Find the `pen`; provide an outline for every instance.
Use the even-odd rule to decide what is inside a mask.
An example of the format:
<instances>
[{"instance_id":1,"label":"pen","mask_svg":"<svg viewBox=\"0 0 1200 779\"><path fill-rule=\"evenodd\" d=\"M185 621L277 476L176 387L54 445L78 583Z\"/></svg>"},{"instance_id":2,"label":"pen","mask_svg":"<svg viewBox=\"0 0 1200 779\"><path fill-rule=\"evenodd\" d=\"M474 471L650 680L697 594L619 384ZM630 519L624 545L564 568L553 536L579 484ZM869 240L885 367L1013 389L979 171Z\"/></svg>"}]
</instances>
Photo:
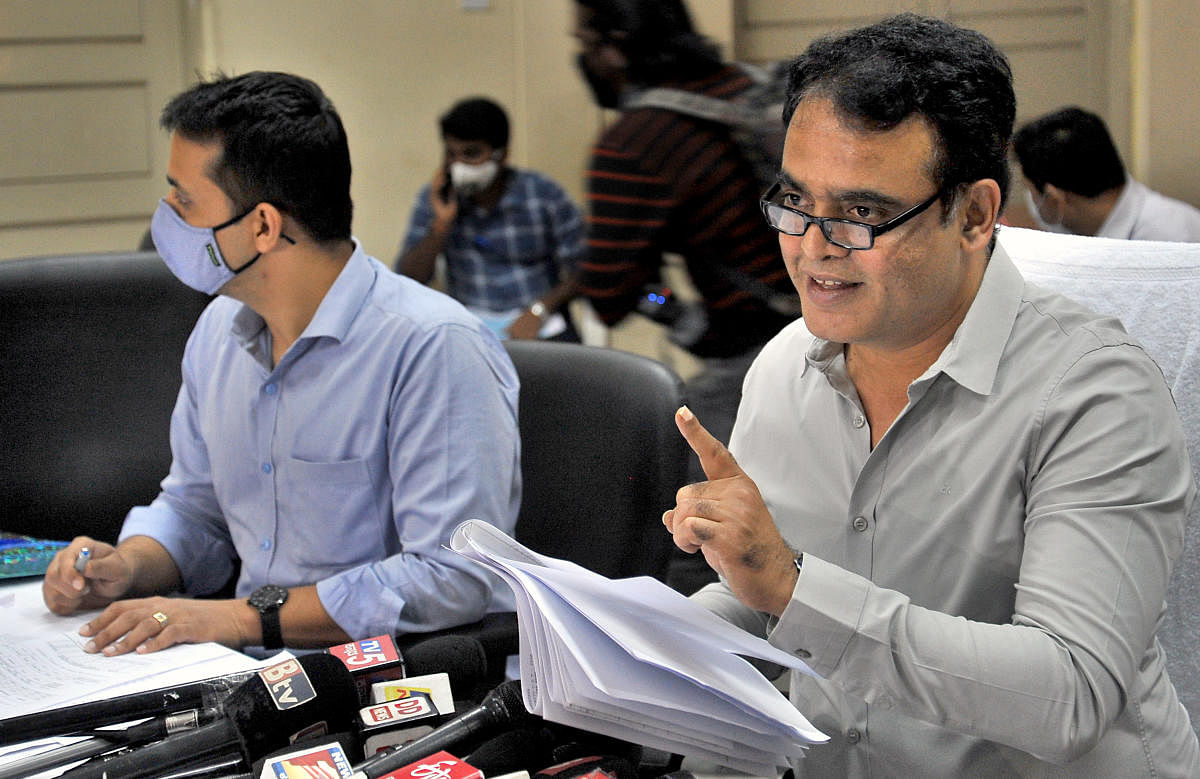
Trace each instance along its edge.
<instances>
[{"instance_id":1,"label":"pen","mask_svg":"<svg viewBox=\"0 0 1200 779\"><path fill-rule=\"evenodd\" d=\"M82 573L91 555L91 549L88 547L82 547L78 553L74 565L75 571Z\"/></svg>"}]
</instances>

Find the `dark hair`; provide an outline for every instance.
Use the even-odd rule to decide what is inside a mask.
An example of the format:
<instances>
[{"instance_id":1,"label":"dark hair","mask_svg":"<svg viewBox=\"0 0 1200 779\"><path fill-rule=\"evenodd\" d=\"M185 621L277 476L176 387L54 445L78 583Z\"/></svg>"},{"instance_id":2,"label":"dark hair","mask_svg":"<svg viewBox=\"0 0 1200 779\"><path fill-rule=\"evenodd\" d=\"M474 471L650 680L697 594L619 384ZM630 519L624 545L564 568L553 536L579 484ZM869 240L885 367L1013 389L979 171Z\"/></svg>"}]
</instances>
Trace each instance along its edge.
<instances>
[{"instance_id":1,"label":"dark hair","mask_svg":"<svg viewBox=\"0 0 1200 779\"><path fill-rule=\"evenodd\" d=\"M235 212L247 211L260 202L268 202L293 217L314 240L321 242L349 239L353 209L350 193L351 165L345 129L331 102L314 82L292 74L258 71L231 78L221 75L196 85L171 99L163 110L160 121L163 127L193 141L220 143L221 151L210 172L211 178L233 202Z\"/></svg>"},{"instance_id":2,"label":"dark hair","mask_svg":"<svg viewBox=\"0 0 1200 779\"><path fill-rule=\"evenodd\" d=\"M1077 107L1066 107L1029 122L1014 134L1013 147L1024 174L1041 193L1047 183L1085 197L1094 197L1106 191L1123 185L1126 180L1126 171L1119 154L1101 117Z\"/></svg>"},{"instance_id":3,"label":"dark hair","mask_svg":"<svg viewBox=\"0 0 1200 779\"><path fill-rule=\"evenodd\" d=\"M1015 100L1010 66L1005 56L982 34L940 20L907 13L893 16L866 27L817 39L790 64L784 120L788 124L800 100L814 94L830 98L840 113L866 130L889 130L913 114L924 117L934 128L937 138L931 175L944 197L943 218L948 214L961 186L982 179L994 179L1001 189L1001 209L1008 195L1010 176L1007 156L1015 115Z\"/></svg>"},{"instance_id":4,"label":"dark hair","mask_svg":"<svg viewBox=\"0 0 1200 779\"><path fill-rule=\"evenodd\" d=\"M509 121L505 112L501 106L486 98L479 97L461 100L440 118L440 127L443 138L447 136L466 141L484 141L494 149L507 148L509 141Z\"/></svg>"},{"instance_id":5,"label":"dark hair","mask_svg":"<svg viewBox=\"0 0 1200 779\"><path fill-rule=\"evenodd\" d=\"M594 15L589 26L622 51L628 61L628 77L633 83L644 85L704 76L720 67L722 63L718 48L695 30L689 13L682 0L576 0L577 4L591 10Z\"/></svg>"}]
</instances>

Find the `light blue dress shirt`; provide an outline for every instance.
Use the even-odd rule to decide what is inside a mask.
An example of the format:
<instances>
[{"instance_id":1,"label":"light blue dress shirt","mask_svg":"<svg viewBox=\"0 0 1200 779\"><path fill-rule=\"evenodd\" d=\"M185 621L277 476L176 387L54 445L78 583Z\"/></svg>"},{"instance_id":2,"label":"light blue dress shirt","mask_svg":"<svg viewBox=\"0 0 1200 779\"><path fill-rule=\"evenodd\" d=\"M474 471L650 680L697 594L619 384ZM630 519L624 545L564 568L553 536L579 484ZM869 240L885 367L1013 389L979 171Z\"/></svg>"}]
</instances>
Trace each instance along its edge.
<instances>
[{"instance_id":1,"label":"light blue dress shirt","mask_svg":"<svg viewBox=\"0 0 1200 779\"><path fill-rule=\"evenodd\" d=\"M504 349L480 322L450 298L393 272L364 253L356 240L354 252L305 330L276 366L271 366L271 337L261 317L236 300L219 296L202 314L188 342L183 361L183 383L171 421L172 467L152 505L131 510L120 536L147 535L162 543L179 565L188 594L210 593L227 581L240 557L239 597L266 583L290 587L315 583L324 608L343 630L356 638L436 629L479 619L486 611L512 610L511 591L479 567L445 548L451 531L464 519L483 519L511 534L521 498L517 420L518 379Z\"/></svg>"}]
</instances>

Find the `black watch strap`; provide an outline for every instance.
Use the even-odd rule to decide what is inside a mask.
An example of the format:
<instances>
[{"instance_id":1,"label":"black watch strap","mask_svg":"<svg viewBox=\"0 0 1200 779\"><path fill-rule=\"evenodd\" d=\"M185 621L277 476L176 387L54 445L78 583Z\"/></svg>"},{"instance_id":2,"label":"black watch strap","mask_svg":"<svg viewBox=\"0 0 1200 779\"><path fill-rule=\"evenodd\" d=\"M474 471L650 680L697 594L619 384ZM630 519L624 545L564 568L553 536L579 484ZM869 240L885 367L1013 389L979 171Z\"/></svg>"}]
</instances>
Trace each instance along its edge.
<instances>
[{"instance_id":1,"label":"black watch strap","mask_svg":"<svg viewBox=\"0 0 1200 779\"><path fill-rule=\"evenodd\" d=\"M283 604L287 601L289 593L287 589L276 585L264 585L253 592L249 599L249 604L257 610L261 619L262 645L267 650L275 650L284 648L280 616L280 610Z\"/></svg>"}]
</instances>

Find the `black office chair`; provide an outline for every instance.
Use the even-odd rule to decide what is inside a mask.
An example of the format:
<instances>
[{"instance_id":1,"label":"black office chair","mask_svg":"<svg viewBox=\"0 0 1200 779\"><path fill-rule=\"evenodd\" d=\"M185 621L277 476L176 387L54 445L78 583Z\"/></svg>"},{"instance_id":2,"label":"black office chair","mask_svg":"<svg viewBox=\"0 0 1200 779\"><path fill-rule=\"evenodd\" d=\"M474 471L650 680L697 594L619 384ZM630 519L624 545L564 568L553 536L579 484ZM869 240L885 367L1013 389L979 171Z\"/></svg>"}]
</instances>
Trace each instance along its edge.
<instances>
[{"instance_id":1,"label":"black office chair","mask_svg":"<svg viewBox=\"0 0 1200 779\"><path fill-rule=\"evenodd\" d=\"M181 382L180 362L187 337L209 298L180 284L153 251L22 258L0 262L0 446L0 529L64 541L83 533L114 543L127 510L154 498L170 464L169 419Z\"/></svg>"},{"instance_id":2,"label":"black office chair","mask_svg":"<svg viewBox=\"0 0 1200 779\"><path fill-rule=\"evenodd\" d=\"M649 358L612 349L545 341L506 341L506 347L520 378L519 424L522 449L523 497L514 537L531 549L553 557L567 559L610 578L649 575L665 581L673 541L661 523L662 512L674 504L675 494L686 478L686 443L674 425L674 412L683 402L681 380L671 369ZM503 676L503 658L517 651L515 614L489 614L482 622L438 632L471 636L480 640L488 656L489 677ZM401 649L429 637L425 633L400 637Z\"/></svg>"},{"instance_id":3,"label":"black office chair","mask_svg":"<svg viewBox=\"0 0 1200 779\"><path fill-rule=\"evenodd\" d=\"M651 359L623 351L572 344L538 341L509 341L505 343L521 382L519 426L522 446L523 499L516 527L516 539L538 552L570 560L610 578L649 575L664 580L673 543L661 523L662 512L674 504L675 493L686 479L686 443L674 425L674 412L683 403L681 379L669 368Z\"/></svg>"}]
</instances>

